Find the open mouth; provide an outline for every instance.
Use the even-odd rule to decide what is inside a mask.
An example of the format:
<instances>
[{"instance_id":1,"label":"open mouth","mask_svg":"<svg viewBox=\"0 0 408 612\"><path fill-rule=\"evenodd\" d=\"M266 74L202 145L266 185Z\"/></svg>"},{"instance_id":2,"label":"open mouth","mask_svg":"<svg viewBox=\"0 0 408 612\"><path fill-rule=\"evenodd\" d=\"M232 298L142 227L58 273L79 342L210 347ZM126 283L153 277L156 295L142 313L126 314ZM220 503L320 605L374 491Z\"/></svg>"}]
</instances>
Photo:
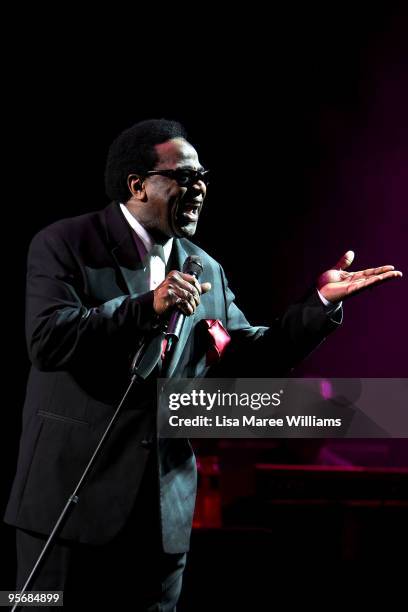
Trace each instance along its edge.
<instances>
[{"instance_id":1,"label":"open mouth","mask_svg":"<svg viewBox=\"0 0 408 612\"><path fill-rule=\"evenodd\" d=\"M189 220L194 222L198 221L200 206L198 203L187 203L182 206L180 213L181 217Z\"/></svg>"}]
</instances>

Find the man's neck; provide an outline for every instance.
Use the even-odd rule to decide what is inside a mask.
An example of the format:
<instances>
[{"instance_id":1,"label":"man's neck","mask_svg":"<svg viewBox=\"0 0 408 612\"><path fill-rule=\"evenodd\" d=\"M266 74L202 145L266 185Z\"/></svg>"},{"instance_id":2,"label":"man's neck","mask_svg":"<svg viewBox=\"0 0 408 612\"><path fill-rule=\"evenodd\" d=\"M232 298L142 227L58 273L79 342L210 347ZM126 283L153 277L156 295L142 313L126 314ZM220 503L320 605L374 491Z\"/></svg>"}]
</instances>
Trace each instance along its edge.
<instances>
[{"instance_id":1,"label":"man's neck","mask_svg":"<svg viewBox=\"0 0 408 612\"><path fill-rule=\"evenodd\" d=\"M147 230L143 225L127 206L120 202L121 209L127 221L132 228L143 243L146 250L148 253L150 251L154 244L159 244L164 247L167 260L170 253L173 239L158 232Z\"/></svg>"}]
</instances>

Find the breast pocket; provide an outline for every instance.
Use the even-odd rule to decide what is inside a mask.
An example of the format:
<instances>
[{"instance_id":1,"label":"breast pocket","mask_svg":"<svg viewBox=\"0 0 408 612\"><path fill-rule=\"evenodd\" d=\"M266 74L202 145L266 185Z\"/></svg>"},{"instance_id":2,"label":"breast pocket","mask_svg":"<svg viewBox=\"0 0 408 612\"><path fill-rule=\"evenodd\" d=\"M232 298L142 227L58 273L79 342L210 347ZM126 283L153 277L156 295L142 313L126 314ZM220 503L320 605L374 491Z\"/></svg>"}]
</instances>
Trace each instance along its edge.
<instances>
[{"instance_id":1,"label":"breast pocket","mask_svg":"<svg viewBox=\"0 0 408 612\"><path fill-rule=\"evenodd\" d=\"M89 426L90 424L89 422L83 419L59 414L45 410L41 409L37 411L38 416L48 419L59 422L72 424L79 425Z\"/></svg>"}]
</instances>

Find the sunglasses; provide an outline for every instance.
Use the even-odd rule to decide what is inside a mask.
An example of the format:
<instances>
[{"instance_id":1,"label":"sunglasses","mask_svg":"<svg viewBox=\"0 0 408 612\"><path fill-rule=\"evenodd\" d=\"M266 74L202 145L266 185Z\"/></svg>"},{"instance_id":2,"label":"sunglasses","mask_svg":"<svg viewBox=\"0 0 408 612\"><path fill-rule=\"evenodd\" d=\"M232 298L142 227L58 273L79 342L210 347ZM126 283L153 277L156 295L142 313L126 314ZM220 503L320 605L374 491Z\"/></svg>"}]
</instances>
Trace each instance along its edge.
<instances>
[{"instance_id":1,"label":"sunglasses","mask_svg":"<svg viewBox=\"0 0 408 612\"><path fill-rule=\"evenodd\" d=\"M152 171L148 171L145 176L162 175L174 180L181 186L187 187L201 180L207 187L209 183L209 170L203 170L201 171L189 169L181 169L173 169Z\"/></svg>"}]
</instances>

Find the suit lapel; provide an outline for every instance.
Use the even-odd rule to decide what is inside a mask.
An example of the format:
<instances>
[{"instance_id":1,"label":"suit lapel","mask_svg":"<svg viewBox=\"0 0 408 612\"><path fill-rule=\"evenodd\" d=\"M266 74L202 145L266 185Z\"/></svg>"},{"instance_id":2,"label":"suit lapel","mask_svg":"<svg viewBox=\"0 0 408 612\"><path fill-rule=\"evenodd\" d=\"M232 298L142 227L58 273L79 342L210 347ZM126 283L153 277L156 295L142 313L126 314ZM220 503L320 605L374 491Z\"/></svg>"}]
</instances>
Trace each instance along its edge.
<instances>
[{"instance_id":1,"label":"suit lapel","mask_svg":"<svg viewBox=\"0 0 408 612\"><path fill-rule=\"evenodd\" d=\"M162 372L162 376L170 378L175 371L191 331L197 313L194 314L185 318L180 337L176 345L167 365ZM174 257L174 269L181 270L188 255L183 248L180 240L174 239L173 248L175 250Z\"/></svg>"},{"instance_id":2,"label":"suit lapel","mask_svg":"<svg viewBox=\"0 0 408 612\"><path fill-rule=\"evenodd\" d=\"M146 257L140 257L131 229L123 215L118 203L114 202L104 209L105 217L105 227L111 252L120 272L129 294L140 294L149 291L149 277ZM185 319L180 337L168 362L162 373L163 378L172 376L178 364L196 318L196 313ZM180 240L174 239L171 256L171 265L173 269L181 270L188 255L184 249Z\"/></svg>"},{"instance_id":3,"label":"suit lapel","mask_svg":"<svg viewBox=\"0 0 408 612\"><path fill-rule=\"evenodd\" d=\"M148 280L149 278L146 257L141 260L137 250L136 245L131 235L129 242L132 244L128 244L128 241L117 246L112 249L112 254L119 268L124 280L130 294L141 294L149 291ZM132 253L133 258L133 262L128 262L127 258L130 249L134 249Z\"/></svg>"},{"instance_id":4,"label":"suit lapel","mask_svg":"<svg viewBox=\"0 0 408 612\"><path fill-rule=\"evenodd\" d=\"M130 294L141 294L149 291L149 278L147 264L147 256L141 258L132 232L133 232L123 215L117 203L113 203L105 209L106 229L112 255L118 267L125 285Z\"/></svg>"}]
</instances>

